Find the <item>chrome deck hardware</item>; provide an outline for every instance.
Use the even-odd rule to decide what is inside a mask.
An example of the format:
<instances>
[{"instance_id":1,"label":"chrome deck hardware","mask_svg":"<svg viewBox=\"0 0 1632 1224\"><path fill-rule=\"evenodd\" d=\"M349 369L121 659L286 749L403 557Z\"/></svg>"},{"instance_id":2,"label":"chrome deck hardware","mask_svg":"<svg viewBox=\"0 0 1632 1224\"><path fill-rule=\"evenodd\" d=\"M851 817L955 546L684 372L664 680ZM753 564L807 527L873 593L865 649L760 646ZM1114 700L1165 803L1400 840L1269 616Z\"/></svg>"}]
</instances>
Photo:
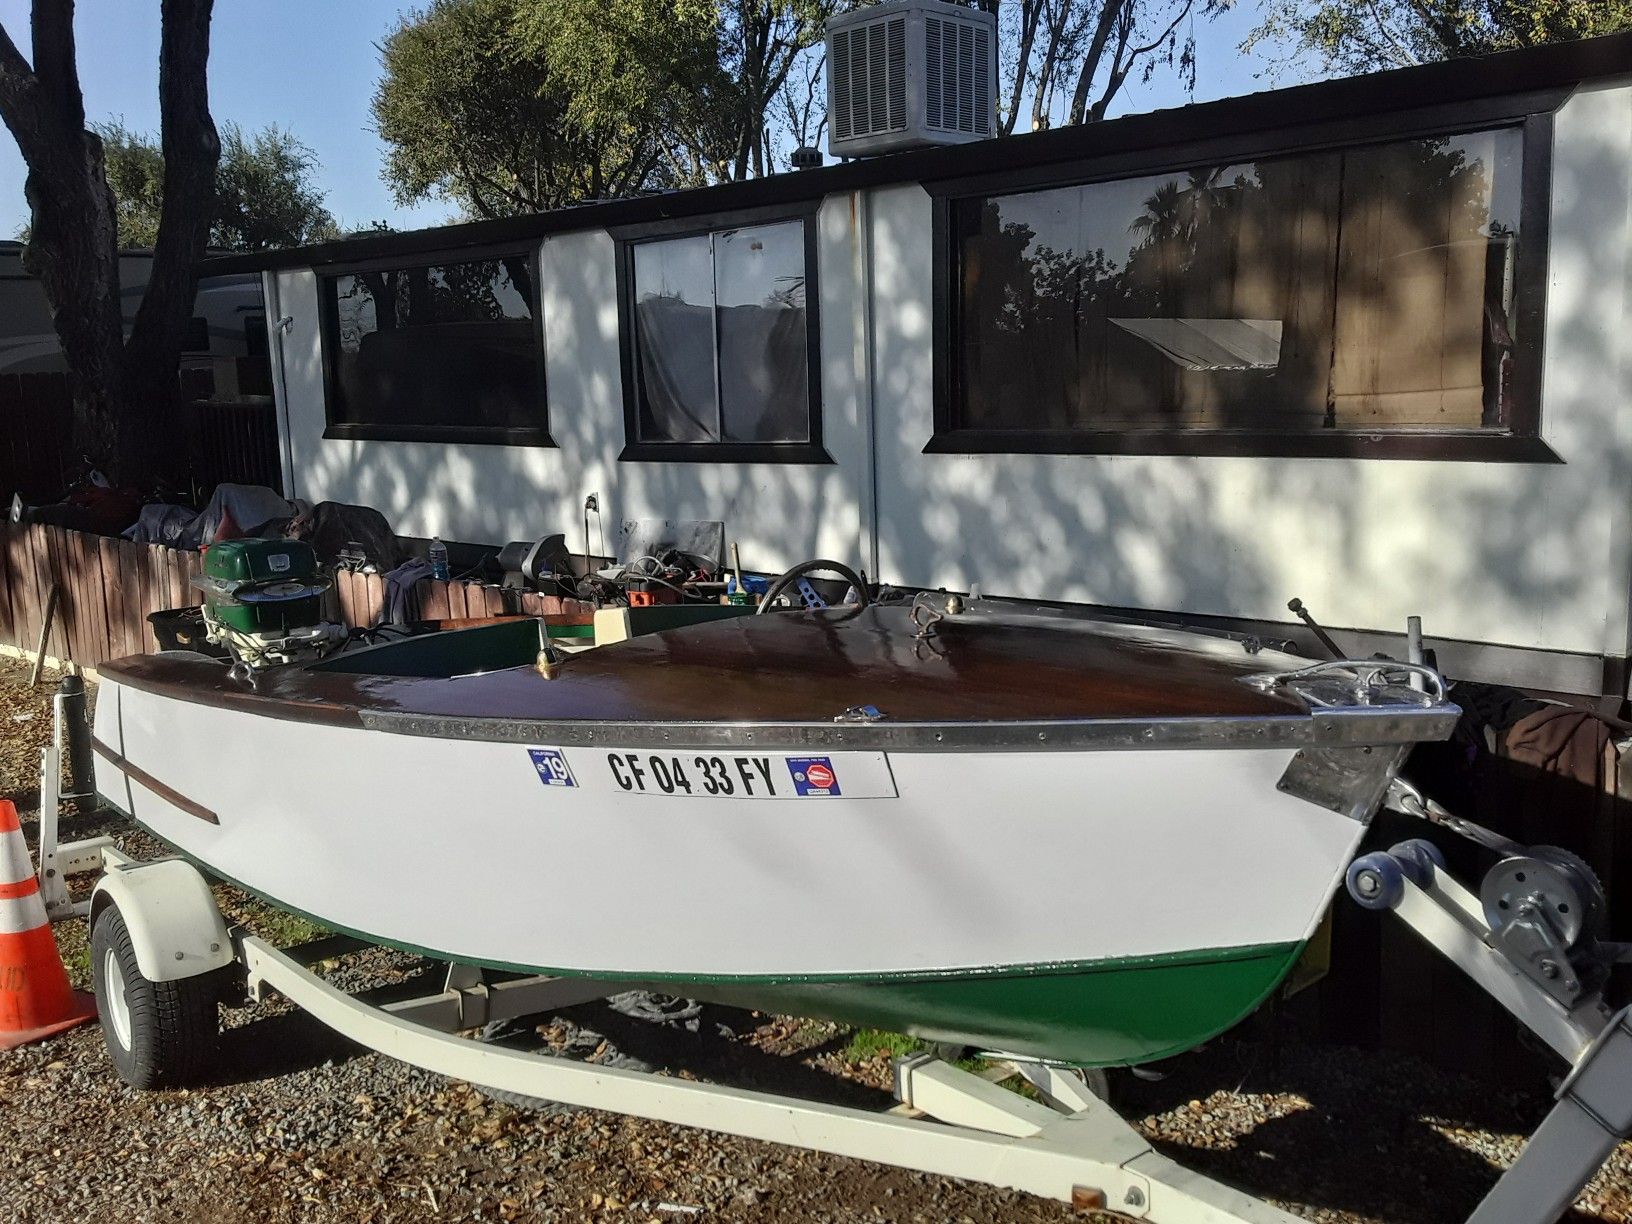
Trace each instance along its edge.
<instances>
[{"instance_id":1,"label":"chrome deck hardware","mask_svg":"<svg viewBox=\"0 0 1632 1224\"><path fill-rule=\"evenodd\" d=\"M1243 682L1263 692L1286 690L1316 707L1345 707L1375 705L1400 705L1429 706L1442 703L1446 695L1446 684L1438 672L1423 665L1384 659L1369 660L1336 660L1318 663L1294 671L1263 673L1243 678Z\"/></svg>"}]
</instances>

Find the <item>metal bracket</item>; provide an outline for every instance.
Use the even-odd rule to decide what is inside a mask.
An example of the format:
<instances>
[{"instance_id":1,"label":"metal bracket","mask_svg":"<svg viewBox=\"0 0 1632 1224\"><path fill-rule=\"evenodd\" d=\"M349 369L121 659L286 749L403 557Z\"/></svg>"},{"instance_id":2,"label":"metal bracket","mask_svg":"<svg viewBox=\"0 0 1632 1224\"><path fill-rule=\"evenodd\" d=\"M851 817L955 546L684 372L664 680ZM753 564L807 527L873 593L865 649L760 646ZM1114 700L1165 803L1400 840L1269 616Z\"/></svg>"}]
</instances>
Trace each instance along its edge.
<instances>
[{"instance_id":1,"label":"metal bracket","mask_svg":"<svg viewBox=\"0 0 1632 1224\"><path fill-rule=\"evenodd\" d=\"M1362 823L1369 822L1388 792L1389 784L1411 748L1410 744L1391 747L1325 748L1299 750L1277 783L1277 789Z\"/></svg>"},{"instance_id":2,"label":"metal bracket","mask_svg":"<svg viewBox=\"0 0 1632 1224\"><path fill-rule=\"evenodd\" d=\"M1469 1224L1538 1224L1558 1219L1619 1144L1632 1135L1632 1009L1620 1011L1579 1059L1557 1092L1555 1106L1528 1141L1521 1154L1469 1219Z\"/></svg>"},{"instance_id":3,"label":"metal bracket","mask_svg":"<svg viewBox=\"0 0 1632 1224\"><path fill-rule=\"evenodd\" d=\"M1533 894L1520 903L1512 919L1492 933L1492 941L1541 988L1566 1006L1573 1006L1583 994L1583 985L1571 964L1570 951L1553 927L1541 898Z\"/></svg>"},{"instance_id":4,"label":"metal bracket","mask_svg":"<svg viewBox=\"0 0 1632 1224\"><path fill-rule=\"evenodd\" d=\"M101 869L103 862L103 850L114 846L113 838L104 836L61 844L58 839L61 802L60 787L60 750L54 746L42 749L38 851L39 857L38 876L41 898L51 923L84 916L89 912L90 901L72 902L66 884L66 876Z\"/></svg>"}]
</instances>

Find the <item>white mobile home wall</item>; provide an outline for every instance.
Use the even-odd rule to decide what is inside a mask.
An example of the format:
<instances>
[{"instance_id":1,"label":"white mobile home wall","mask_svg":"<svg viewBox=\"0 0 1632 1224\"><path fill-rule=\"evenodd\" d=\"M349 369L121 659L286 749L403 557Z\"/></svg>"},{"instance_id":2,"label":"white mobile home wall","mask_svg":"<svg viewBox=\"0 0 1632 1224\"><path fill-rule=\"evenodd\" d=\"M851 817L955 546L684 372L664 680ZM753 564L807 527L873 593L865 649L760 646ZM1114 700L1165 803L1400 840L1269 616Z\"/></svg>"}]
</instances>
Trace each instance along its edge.
<instances>
[{"instance_id":1,"label":"white mobile home wall","mask_svg":"<svg viewBox=\"0 0 1632 1224\"><path fill-rule=\"evenodd\" d=\"M301 497L373 504L404 534L496 542L562 529L577 549L584 497L598 493L609 527L632 518L724 518L748 568L770 572L815 555L860 563L885 582L1129 608L1286 622L1286 599L1299 595L1331 626L1396 631L1410 613L1424 614L1431 637L1579 656L1567 674L1491 676L1596 693L1601 660L1632 654L1632 78L1580 86L1555 114L1541 434L1562 463L1149 455L923 454L932 431L932 200L916 183L830 194L818 213L823 438L832 466L619 462L624 436L614 241L602 230L555 234L540 241L541 307L551 448L326 439L317 273L290 267L267 273L268 317L290 319L273 337L288 489Z\"/></svg>"}]
</instances>

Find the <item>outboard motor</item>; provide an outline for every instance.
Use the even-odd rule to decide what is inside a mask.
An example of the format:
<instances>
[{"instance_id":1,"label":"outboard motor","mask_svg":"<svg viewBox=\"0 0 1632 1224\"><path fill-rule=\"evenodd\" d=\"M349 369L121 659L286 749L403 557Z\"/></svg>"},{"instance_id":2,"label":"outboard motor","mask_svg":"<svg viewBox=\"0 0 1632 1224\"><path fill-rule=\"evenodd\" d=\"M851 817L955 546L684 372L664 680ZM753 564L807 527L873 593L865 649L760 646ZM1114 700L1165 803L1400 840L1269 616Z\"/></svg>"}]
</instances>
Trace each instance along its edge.
<instances>
[{"instance_id":1,"label":"outboard motor","mask_svg":"<svg viewBox=\"0 0 1632 1224\"><path fill-rule=\"evenodd\" d=\"M242 539L219 542L204 550L204 573L192 580L205 596L202 611L209 641L226 647L238 663L254 668L315 658L347 635L346 627L323 620L322 599L333 580L321 572L314 549L306 542L292 539Z\"/></svg>"}]
</instances>

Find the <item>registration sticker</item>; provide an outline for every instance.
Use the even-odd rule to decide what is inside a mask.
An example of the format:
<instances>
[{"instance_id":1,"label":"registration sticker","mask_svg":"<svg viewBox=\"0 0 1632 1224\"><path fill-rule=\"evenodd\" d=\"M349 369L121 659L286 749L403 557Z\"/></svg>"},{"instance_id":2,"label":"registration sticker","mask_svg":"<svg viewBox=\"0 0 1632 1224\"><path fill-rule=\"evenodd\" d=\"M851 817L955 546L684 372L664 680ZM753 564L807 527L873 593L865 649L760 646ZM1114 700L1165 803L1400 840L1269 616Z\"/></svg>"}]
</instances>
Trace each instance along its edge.
<instances>
[{"instance_id":1,"label":"registration sticker","mask_svg":"<svg viewBox=\"0 0 1632 1224\"><path fill-rule=\"evenodd\" d=\"M588 800L627 796L668 797L715 801L763 800L797 802L806 799L841 798L848 801L899 797L887 756L880 752L841 751L819 756L767 752L742 754L693 750L572 747L527 747L527 753L541 783L548 788L570 788Z\"/></svg>"},{"instance_id":2,"label":"registration sticker","mask_svg":"<svg viewBox=\"0 0 1632 1224\"><path fill-rule=\"evenodd\" d=\"M564 755L559 749L547 748L529 748L529 755L542 783L547 786L558 787L576 787L577 783Z\"/></svg>"},{"instance_id":3,"label":"registration sticker","mask_svg":"<svg viewBox=\"0 0 1632 1224\"><path fill-rule=\"evenodd\" d=\"M829 756L815 757L789 757L786 762L797 794L802 797L811 796L837 796L841 794L835 770Z\"/></svg>"}]
</instances>

